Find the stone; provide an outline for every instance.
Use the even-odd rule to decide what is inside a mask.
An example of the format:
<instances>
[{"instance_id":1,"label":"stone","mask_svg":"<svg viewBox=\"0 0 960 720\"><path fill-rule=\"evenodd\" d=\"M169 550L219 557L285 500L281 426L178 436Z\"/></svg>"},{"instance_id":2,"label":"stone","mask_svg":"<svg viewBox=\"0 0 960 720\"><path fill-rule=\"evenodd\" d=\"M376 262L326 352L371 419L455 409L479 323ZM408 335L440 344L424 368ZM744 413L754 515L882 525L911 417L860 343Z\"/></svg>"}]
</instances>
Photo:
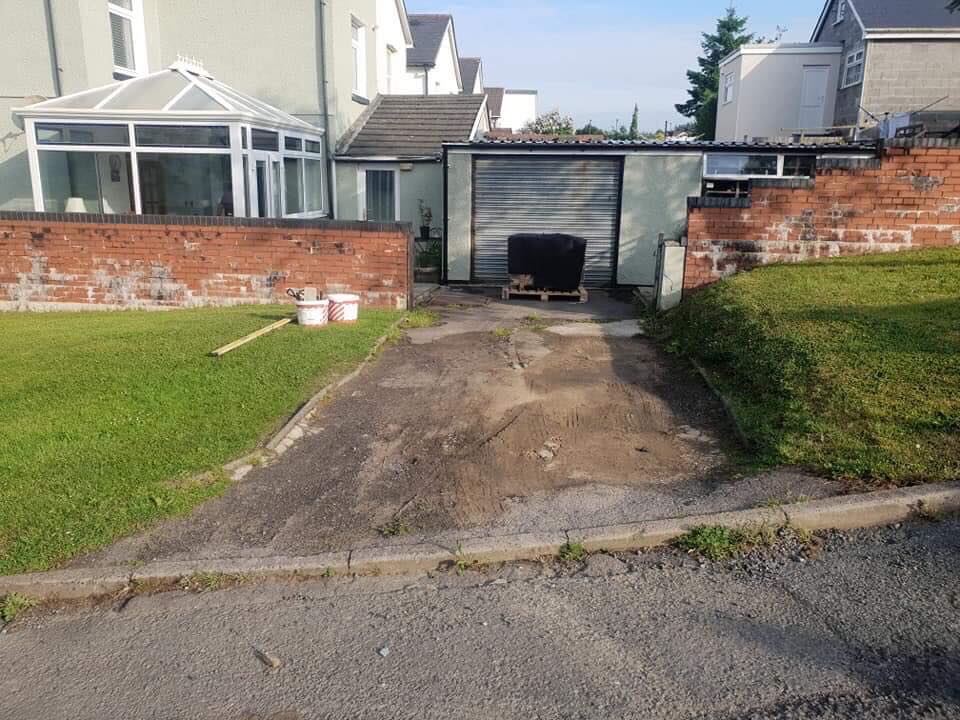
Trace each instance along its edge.
<instances>
[{"instance_id":1,"label":"stone","mask_svg":"<svg viewBox=\"0 0 960 720\"><path fill-rule=\"evenodd\" d=\"M390 650L389 647L385 646L383 647L382 647L377 651L380 656L385 658L386 657L390 654Z\"/></svg>"},{"instance_id":2,"label":"stone","mask_svg":"<svg viewBox=\"0 0 960 720\"><path fill-rule=\"evenodd\" d=\"M588 557L585 569L581 572L588 577L603 577L623 574L628 571L628 566L620 560L610 555L604 554L596 554Z\"/></svg>"}]
</instances>

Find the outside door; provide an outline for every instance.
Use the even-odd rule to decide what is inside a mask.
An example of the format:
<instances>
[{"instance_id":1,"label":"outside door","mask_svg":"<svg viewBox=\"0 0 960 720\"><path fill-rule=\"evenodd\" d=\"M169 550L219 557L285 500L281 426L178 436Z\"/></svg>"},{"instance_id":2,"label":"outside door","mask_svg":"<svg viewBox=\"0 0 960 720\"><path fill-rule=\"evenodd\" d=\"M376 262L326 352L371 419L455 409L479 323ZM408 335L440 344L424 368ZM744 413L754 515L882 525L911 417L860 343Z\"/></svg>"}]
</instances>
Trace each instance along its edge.
<instances>
[{"instance_id":1,"label":"outside door","mask_svg":"<svg viewBox=\"0 0 960 720\"><path fill-rule=\"evenodd\" d=\"M826 100L829 74L829 66L806 66L803 70L803 78L798 129L805 130L820 129L826 126L825 117Z\"/></svg>"},{"instance_id":2,"label":"outside door","mask_svg":"<svg viewBox=\"0 0 960 720\"><path fill-rule=\"evenodd\" d=\"M251 216L263 218L282 217L281 192L282 184L282 165L278 155L257 152L251 154L253 162L249 170L248 183L250 196L248 200Z\"/></svg>"},{"instance_id":3,"label":"outside door","mask_svg":"<svg viewBox=\"0 0 960 720\"><path fill-rule=\"evenodd\" d=\"M396 189L395 172L391 170L375 170L367 169L365 173L365 186L364 190L365 200L365 219L369 221L382 222L396 222Z\"/></svg>"}]
</instances>

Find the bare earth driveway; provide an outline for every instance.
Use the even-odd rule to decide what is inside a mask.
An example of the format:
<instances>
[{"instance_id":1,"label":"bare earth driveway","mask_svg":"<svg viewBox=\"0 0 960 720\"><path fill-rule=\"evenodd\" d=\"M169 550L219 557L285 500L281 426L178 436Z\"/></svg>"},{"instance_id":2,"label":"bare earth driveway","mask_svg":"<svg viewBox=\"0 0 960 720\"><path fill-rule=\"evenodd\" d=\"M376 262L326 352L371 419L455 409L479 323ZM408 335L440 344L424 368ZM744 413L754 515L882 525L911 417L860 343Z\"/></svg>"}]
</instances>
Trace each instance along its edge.
<instances>
[{"instance_id":1,"label":"bare earth driveway","mask_svg":"<svg viewBox=\"0 0 960 720\"><path fill-rule=\"evenodd\" d=\"M253 471L224 494L182 518L165 522L98 553L74 561L74 566L166 559L304 555L345 548L430 541L449 543L468 536L572 529L753 507L772 501L834 494L836 485L787 470L752 477L737 475L728 459L737 444L722 408L694 373L639 334L631 305L599 295L587 304L501 302L480 294L449 290L438 295L430 306L441 315L438 326L409 330L314 415L303 439L278 459Z\"/></svg>"}]
</instances>

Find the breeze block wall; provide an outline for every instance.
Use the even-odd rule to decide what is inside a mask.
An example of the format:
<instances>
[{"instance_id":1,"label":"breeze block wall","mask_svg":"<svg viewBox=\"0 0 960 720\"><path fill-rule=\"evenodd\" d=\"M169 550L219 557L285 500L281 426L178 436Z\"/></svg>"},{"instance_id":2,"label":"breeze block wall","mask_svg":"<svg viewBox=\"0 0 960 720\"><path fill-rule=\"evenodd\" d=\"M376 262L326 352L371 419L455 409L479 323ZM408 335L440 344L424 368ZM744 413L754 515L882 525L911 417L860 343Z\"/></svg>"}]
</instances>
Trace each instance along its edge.
<instances>
[{"instance_id":1,"label":"breeze block wall","mask_svg":"<svg viewBox=\"0 0 960 720\"><path fill-rule=\"evenodd\" d=\"M413 235L409 225L319 220L291 220L98 215L4 212L0 213L0 308L25 310L78 309L94 306L129 308L211 306L287 302L286 288L316 287L325 292L349 292L361 295L363 306L403 309L412 305L413 273Z\"/></svg>"},{"instance_id":2,"label":"breeze block wall","mask_svg":"<svg viewBox=\"0 0 960 720\"><path fill-rule=\"evenodd\" d=\"M952 140L908 140L890 142L882 148L879 159L863 160L821 159L814 179L763 179L752 183L750 199L690 198L688 213L688 244L684 280L685 293L741 271L776 262L797 262L811 259L886 252L960 244L960 142Z\"/></svg>"}]
</instances>

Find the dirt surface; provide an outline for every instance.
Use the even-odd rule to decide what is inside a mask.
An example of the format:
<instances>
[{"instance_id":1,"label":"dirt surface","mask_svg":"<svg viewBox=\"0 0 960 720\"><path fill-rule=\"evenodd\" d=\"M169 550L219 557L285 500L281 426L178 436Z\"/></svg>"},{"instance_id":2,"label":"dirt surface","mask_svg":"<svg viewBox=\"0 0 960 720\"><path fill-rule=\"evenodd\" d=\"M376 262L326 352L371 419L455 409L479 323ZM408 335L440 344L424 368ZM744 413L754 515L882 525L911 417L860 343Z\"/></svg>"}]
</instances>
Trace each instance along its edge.
<instances>
[{"instance_id":1,"label":"dirt surface","mask_svg":"<svg viewBox=\"0 0 960 720\"><path fill-rule=\"evenodd\" d=\"M632 306L602 298L588 305L509 303L448 291L434 299L442 321L437 327L411 330L316 414L303 440L274 463L255 470L219 499L207 503L187 517L169 522L74 564L79 565L168 558L310 554L339 548L421 541L425 537L448 541L458 535L553 530L750 507L769 501L830 494L835 486L791 472L745 479L730 473L727 452L734 447L733 435L719 403L683 363L665 354L646 338L560 336L546 330L555 322L621 320L632 315Z\"/></svg>"}]
</instances>

